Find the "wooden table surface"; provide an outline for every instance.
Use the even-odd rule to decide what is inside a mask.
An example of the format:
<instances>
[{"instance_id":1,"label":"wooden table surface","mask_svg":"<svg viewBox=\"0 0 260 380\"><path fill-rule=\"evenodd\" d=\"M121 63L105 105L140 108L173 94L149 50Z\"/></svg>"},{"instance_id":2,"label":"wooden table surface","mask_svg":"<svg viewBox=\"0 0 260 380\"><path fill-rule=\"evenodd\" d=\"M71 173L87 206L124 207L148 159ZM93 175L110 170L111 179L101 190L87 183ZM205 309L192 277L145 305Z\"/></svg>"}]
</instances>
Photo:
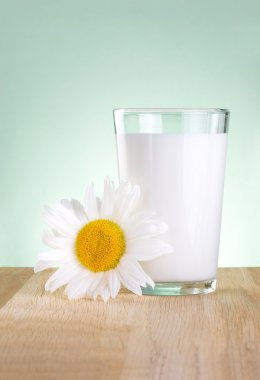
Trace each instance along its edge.
<instances>
[{"instance_id":1,"label":"wooden table surface","mask_svg":"<svg viewBox=\"0 0 260 380\"><path fill-rule=\"evenodd\" d=\"M147 296L139 297L124 291L114 300L105 304L101 301L95 302L89 299L68 301L61 289L53 294L44 292L44 284L51 272L47 271L35 275L31 268L0 268L0 379L39 380L66 379L113 379L137 379L194 380L199 379L212 380L216 379L227 380L256 380L260 378L260 268L218 269L218 289L215 293L207 295L164 297Z\"/></svg>"}]
</instances>

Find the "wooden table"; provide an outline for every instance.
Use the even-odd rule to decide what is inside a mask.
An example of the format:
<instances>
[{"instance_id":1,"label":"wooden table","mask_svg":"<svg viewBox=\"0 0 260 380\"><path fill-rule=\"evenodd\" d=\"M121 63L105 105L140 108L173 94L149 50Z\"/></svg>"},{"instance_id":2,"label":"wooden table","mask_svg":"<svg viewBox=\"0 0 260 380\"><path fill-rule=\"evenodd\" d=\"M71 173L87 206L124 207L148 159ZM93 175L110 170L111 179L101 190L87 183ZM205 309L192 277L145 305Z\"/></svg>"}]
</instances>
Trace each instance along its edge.
<instances>
[{"instance_id":1,"label":"wooden table","mask_svg":"<svg viewBox=\"0 0 260 380\"><path fill-rule=\"evenodd\" d=\"M44 284L51 271L47 271L34 275L31 268L0 268L0 380L17 379L21 380L84 379L123 379L137 379L194 380L199 379L212 380L216 379L227 380L256 380L260 378L260 268L218 269L218 289L216 293L202 296L157 297L147 296L139 297L124 291L114 300L106 304L101 301L95 302L89 299L69 301L60 289L54 294L44 292Z\"/></svg>"}]
</instances>

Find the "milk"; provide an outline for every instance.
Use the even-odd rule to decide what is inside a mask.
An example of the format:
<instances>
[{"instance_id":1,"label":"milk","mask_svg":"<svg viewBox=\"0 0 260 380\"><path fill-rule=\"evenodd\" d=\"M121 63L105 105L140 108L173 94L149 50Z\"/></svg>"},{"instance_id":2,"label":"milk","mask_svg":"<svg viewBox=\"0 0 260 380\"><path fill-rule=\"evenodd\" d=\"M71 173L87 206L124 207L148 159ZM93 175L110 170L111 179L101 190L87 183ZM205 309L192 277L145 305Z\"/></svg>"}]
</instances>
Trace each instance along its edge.
<instances>
[{"instance_id":1,"label":"milk","mask_svg":"<svg viewBox=\"0 0 260 380\"><path fill-rule=\"evenodd\" d=\"M144 209L155 210L159 218L168 223L169 231L162 237L173 246L174 252L166 256L162 256L149 262L143 262L142 265L146 272L157 282L199 281L216 278L219 244L222 202L227 135L223 133L209 134L204 133L184 134L138 133L140 134L120 134L116 135L118 154L120 179L130 180L132 184L139 184L142 192L140 207Z\"/></svg>"}]
</instances>

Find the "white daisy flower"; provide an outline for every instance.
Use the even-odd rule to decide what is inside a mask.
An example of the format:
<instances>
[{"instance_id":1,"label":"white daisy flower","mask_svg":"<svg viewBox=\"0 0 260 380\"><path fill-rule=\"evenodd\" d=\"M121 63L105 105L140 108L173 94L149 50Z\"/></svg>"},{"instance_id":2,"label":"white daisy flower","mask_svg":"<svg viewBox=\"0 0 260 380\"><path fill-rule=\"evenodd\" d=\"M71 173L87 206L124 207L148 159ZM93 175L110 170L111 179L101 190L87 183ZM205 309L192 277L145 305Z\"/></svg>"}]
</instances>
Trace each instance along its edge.
<instances>
[{"instance_id":1,"label":"white daisy flower","mask_svg":"<svg viewBox=\"0 0 260 380\"><path fill-rule=\"evenodd\" d=\"M50 268L59 268L48 280L45 285L45 290L53 292L66 284L65 292L70 300L88 295L95 299L100 295L106 302L110 297L115 298L119 292L121 284L137 295L142 295L141 287L150 286L154 287L154 282L144 271L139 262L150 260L172 252L172 247L157 236L167 231L167 225L163 222L154 218L154 213L135 211L140 197L140 190L138 186L133 187L127 182L121 183L116 190L113 182L106 178L104 184L104 191L102 201L95 196L93 183L87 187L84 204L83 206L78 200L64 200L52 207L46 207L43 215L46 223L51 228L51 232L45 232L43 236L43 242L50 247L50 251L39 254L38 261L33 270L37 272Z\"/></svg>"}]
</instances>

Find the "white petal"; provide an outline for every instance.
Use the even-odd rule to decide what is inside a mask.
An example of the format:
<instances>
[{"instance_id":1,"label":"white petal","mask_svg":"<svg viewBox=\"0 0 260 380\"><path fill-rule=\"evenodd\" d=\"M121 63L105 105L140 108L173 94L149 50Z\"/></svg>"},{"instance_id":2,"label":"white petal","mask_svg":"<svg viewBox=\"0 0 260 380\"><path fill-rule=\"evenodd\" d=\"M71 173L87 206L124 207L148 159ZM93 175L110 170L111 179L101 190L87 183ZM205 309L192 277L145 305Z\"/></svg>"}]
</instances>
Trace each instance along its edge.
<instances>
[{"instance_id":1,"label":"white petal","mask_svg":"<svg viewBox=\"0 0 260 380\"><path fill-rule=\"evenodd\" d=\"M55 249L56 248L60 248L56 243L57 236L56 236L51 232L47 230L44 230L42 236L42 242L46 245L50 247Z\"/></svg>"},{"instance_id":2,"label":"white petal","mask_svg":"<svg viewBox=\"0 0 260 380\"><path fill-rule=\"evenodd\" d=\"M107 285L107 276L105 272L104 274L96 287L92 292L92 296L95 301L99 295L102 296L104 289Z\"/></svg>"},{"instance_id":3,"label":"white petal","mask_svg":"<svg viewBox=\"0 0 260 380\"><path fill-rule=\"evenodd\" d=\"M66 287L65 289L65 293L68 294L68 298L71 299L81 298L86 295L87 290L89 286L90 282L92 278L92 274L89 270L84 270L81 274L73 278Z\"/></svg>"},{"instance_id":4,"label":"white petal","mask_svg":"<svg viewBox=\"0 0 260 380\"><path fill-rule=\"evenodd\" d=\"M71 201L68 199L63 199L58 203L65 207L69 209L71 209Z\"/></svg>"},{"instance_id":5,"label":"white petal","mask_svg":"<svg viewBox=\"0 0 260 380\"><path fill-rule=\"evenodd\" d=\"M134 281L142 286L146 286L146 284L150 285L150 286L154 287L154 281L146 274L144 270L141 266L136 260L126 256L124 256L121 260L119 265L120 267L120 271L121 275L125 276L125 273L129 275Z\"/></svg>"},{"instance_id":6,"label":"white petal","mask_svg":"<svg viewBox=\"0 0 260 380\"><path fill-rule=\"evenodd\" d=\"M75 214L81 223L83 225L87 223L88 221L87 215L83 206L78 200L74 199L71 200L71 205L73 208Z\"/></svg>"},{"instance_id":7,"label":"white petal","mask_svg":"<svg viewBox=\"0 0 260 380\"><path fill-rule=\"evenodd\" d=\"M55 208L45 207L43 214L43 218L46 223L53 229L57 231L64 236L69 236L74 237L78 230L80 226L80 224L75 222L76 218L75 217L71 217L72 213L71 212L66 216ZM64 209L65 211L65 206Z\"/></svg>"},{"instance_id":8,"label":"white petal","mask_svg":"<svg viewBox=\"0 0 260 380\"><path fill-rule=\"evenodd\" d=\"M139 223L141 224L133 224L125 229L125 233L127 238L127 241L132 239L141 238L147 238L159 235L163 233L167 232L168 228L167 224L161 221L157 220L150 220L150 221Z\"/></svg>"},{"instance_id":9,"label":"white petal","mask_svg":"<svg viewBox=\"0 0 260 380\"><path fill-rule=\"evenodd\" d=\"M87 188L86 190L85 197L85 210L87 214L87 216L90 221L93 220L99 219L99 214L98 210L97 201L94 191L94 186L92 182Z\"/></svg>"},{"instance_id":10,"label":"white petal","mask_svg":"<svg viewBox=\"0 0 260 380\"><path fill-rule=\"evenodd\" d=\"M104 272L95 273L88 270L84 268L85 274L78 275L74 277L72 281L69 282L65 289L65 293L67 293L69 299L80 298L87 295L91 296L95 299L97 295L102 293L103 289L106 284L104 281Z\"/></svg>"},{"instance_id":11,"label":"white petal","mask_svg":"<svg viewBox=\"0 0 260 380\"><path fill-rule=\"evenodd\" d=\"M101 295L105 303L106 302L109 300L110 296L111 296L110 291L107 285L106 285L103 290L102 294Z\"/></svg>"},{"instance_id":12,"label":"white petal","mask_svg":"<svg viewBox=\"0 0 260 380\"><path fill-rule=\"evenodd\" d=\"M74 238L68 237L56 236L52 233L48 231L44 231L43 234L42 239L43 243L52 248L57 249L63 249L67 250L70 249L72 250L74 246L75 240Z\"/></svg>"},{"instance_id":13,"label":"white petal","mask_svg":"<svg viewBox=\"0 0 260 380\"><path fill-rule=\"evenodd\" d=\"M50 260L52 261L43 260L45 261L38 260L40 261L37 261L34 267L34 272L37 273L44 270L52 268L56 268L60 266L60 264L63 264L63 262L59 263L61 262Z\"/></svg>"},{"instance_id":14,"label":"white petal","mask_svg":"<svg viewBox=\"0 0 260 380\"><path fill-rule=\"evenodd\" d=\"M145 222L149 222L156 214L155 212L147 211L140 211L128 216L128 218L126 218L122 224L123 227L126 228L133 226L131 225L136 225Z\"/></svg>"},{"instance_id":15,"label":"white petal","mask_svg":"<svg viewBox=\"0 0 260 380\"><path fill-rule=\"evenodd\" d=\"M124 199L131 190L131 186L129 182L127 181L122 181L118 186L115 193L116 193L116 197L115 201L116 203L116 207L120 207L121 203L125 200Z\"/></svg>"},{"instance_id":16,"label":"white petal","mask_svg":"<svg viewBox=\"0 0 260 380\"><path fill-rule=\"evenodd\" d=\"M115 201L114 208L116 213L117 211L122 209L123 205L125 202L126 197L127 197L131 190L131 186L129 182L121 182L117 188L115 192Z\"/></svg>"},{"instance_id":17,"label":"white petal","mask_svg":"<svg viewBox=\"0 0 260 380\"><path fill-rule=\"evenodd\" d=\"M60 287L66 284L76 276L80 273L80 267L75 265L72 263L67 263L59 268L48 280L45 285L45 290L53 292Z\"/></svg>"},{"instance_id":18,"label":"white petal","mask_svg":"<svg viewBox=\"0 0 260 380\"><path fill-rule=\"evenodd\" d=\"M149 238L151 239L138 239L127 242L127 249L126 254L131 256L135 258L139 261L145 261L153 259L165 254L169 254L173 252L173 249L171 245L167 243L162 240L154 238Z\"/></svg>"},{"instance_id":19,"label":"white petal","mask_svg":"<svg viewBox=\"0 0 260 380\"><path fill-rule=\"evenodd\" d=\"M99 285L106 280L106 277L104 272L100 272L96 273L93 273L93 279L91 284L90 285L88 289L88 293L89 295L93 295L97 290Z\"/></svg>"},{"instance_id":20,"label":"white petal","mask_svg":"<svg viewBox=\"0 0 260 380\"><path fill-rule=\"evenodd\" d=\"M108 281L107 272L104 272L104 275L102 279L99 283L95 290L92 294L94 300L96 300L99 295L104 301L106 298L106 301L111 295L109 290L109 297L105 297L106 292L107 293L105 289L107 288L108 290Z\"/></svg>"},{"instance_id":21,"label":"white petal","mask_svg":"<svg viewBox=\"0 0 260 380\"><path fill-rule=\"evenodd\" d=\"M77 229L81 228L84 223L78 218L74 208L73 201L71 200L64 199L62 200L52 207L45 207L46 210L49 209L49 213L63 221L67 225Z\"/></svg>"},{"instance_id":22,"label":"white petal","mask_svg":"<svg viewBox=\"0 0 260 380\"><path fill-rule=\"evenodd\" d=\"M100 217L101 203L102 203L100 197L97 196L96 199L98 214L99 218Z\"/></svg>"},{"instance_id":23,"label":"white petal","mask_svg":"<svg viewBox=\"0 0 260 380\"><path fill-rule=\"evenodd\" d=\"M62 221L61 220L49 215L44 212L43 214L43 218L44 222L56 232L60 236L71 236L75 234L75 232Z\"/></svg>"},{"instance_id":24,"label":"white petal","mask_svg":"<svg viewBox=\"0 0 260 380\"><path fill-rule=\"evenodd\" d=\"M115 190L114 184L107 176L104 182L104 189L102 201L101 206L101 210L100 214L101 218L108 219L112 217L114 208L114 204Z\"/></svg>"},{"instance_id":25,"label":"white petal","mask_svg":"<svg viewBox=\"0 0 260 380\"><path fill-rule=\"evenodd\" d=\"M129 270L129 266L125 265L122 265L122 259L120 263L117 268L117 269L120 279L120 280L125 287L131 291L138 295L142 295L141 286L145 287L146 285L146 280L150 282L151 282L151 279L144 278L142 274L141 279L137 271L134 268L134 271Z\"/></svg>"},{"instance_id":26,"label":"white petal","mask_svg":"<svg viewBox=\"0 0 260 380\"><path fill-rule=\"evenodd\" d=\"M96 300L99 295L100 295L102 299L106 302L110 297L111 296L110 291L108 287L107 280L107 272L104 272L104 274L101 281L99 283L95 290L92 294L94 300Z\"/></svg>"},{"instance_id":27,"label":"white petal","mask_svg":"<svg viewBox=\"0 0 260 380\"><path fill-rule=\"evenodd\" d=\"M64 237L64 235L56 230L55 229L51 229L51 231L55 237Z\"/></svg>"},{"instance_id":28,"label":"white petal","mask_svg":"<svg viewBox=\"0 0 260 380\"><path fill-rule=\"evenodd\" d=\"M42 242L47 245L51 248L58 249L71 249L73 248L75 239L68 237L54 235L52 232L44 230L42 236Z\"/></svg>"},{"instance_id":29,"label":"white petal","mask_svg":"<svg viewBox=\"0 0 260 380\"><path fill-rule=\"evenodd\" d=\"M113 216L113 218L119 222L121 224L125 223L125 221L132 213L136 207L139 201L140 197L140 189L138 185L134 186L131 190L131 186L127 183L123 183L125 184L121 184L117 190L117 192L121 185L122 189L117 195L116 191L115 206Z\"/></svg>"},{"instance_id":30,"label":"white petal","mask_svg":"<svg viewBox=\"0 0 260 380\"><path fill-rule=\"evenodd\" d=\"M136 185L133 188L126 201L127 208L126 213L128 215L132 214L132 213L136 207L139 201L140 197L140 187Z\"/></svg>"},{"instance_id":31,"label":"white petal","mask_svg":"<svg viewBox=\"0 0 260 380\"><path fill-rule=\"evenodd\" d=\"M108 274L108 283L112 299L113 298L114 298L118 295L120 288L120 281L117 272L114 270L110 270Z\"/></svg>"},{"instance_id":32,"label":"white petal","mask_svg":"<svg viewBox=\"0 0 260 380\"><path fill-rule=\"evenodd\" d=\"M148 221L156 216L156 212L154 211L149 211L145 210L147 211L139 211L135 213L132 214L129 219L131 222L132 223L138 223L136 224L143 222Z\"/></svg>"},{"instance_id":33,"label":"white petal","mask_svg":"<svg viewBox=\"0 0 260 380\"><path fill-rule=\"evenodd\" d=\"M52 250L50 251L39 253L37 259L41 261L47 260L45 261L52 261L63 262L71 259L73 252L69 251L61 250Z\"/></svg>"},{"instance_id":34,"label":"white petal","mask_svg":"<svg viewBox=\"0 0 260 380\"><path fill-rule=\"evenodd\" d=\"M125 273L121 275L119 272L120 280L125 287L126 288L131 291L137 295L141 296L142 295L142 291L140 285L139 285L132 281L131 277L127 276Z\"/></svg>"}]
</instances>

